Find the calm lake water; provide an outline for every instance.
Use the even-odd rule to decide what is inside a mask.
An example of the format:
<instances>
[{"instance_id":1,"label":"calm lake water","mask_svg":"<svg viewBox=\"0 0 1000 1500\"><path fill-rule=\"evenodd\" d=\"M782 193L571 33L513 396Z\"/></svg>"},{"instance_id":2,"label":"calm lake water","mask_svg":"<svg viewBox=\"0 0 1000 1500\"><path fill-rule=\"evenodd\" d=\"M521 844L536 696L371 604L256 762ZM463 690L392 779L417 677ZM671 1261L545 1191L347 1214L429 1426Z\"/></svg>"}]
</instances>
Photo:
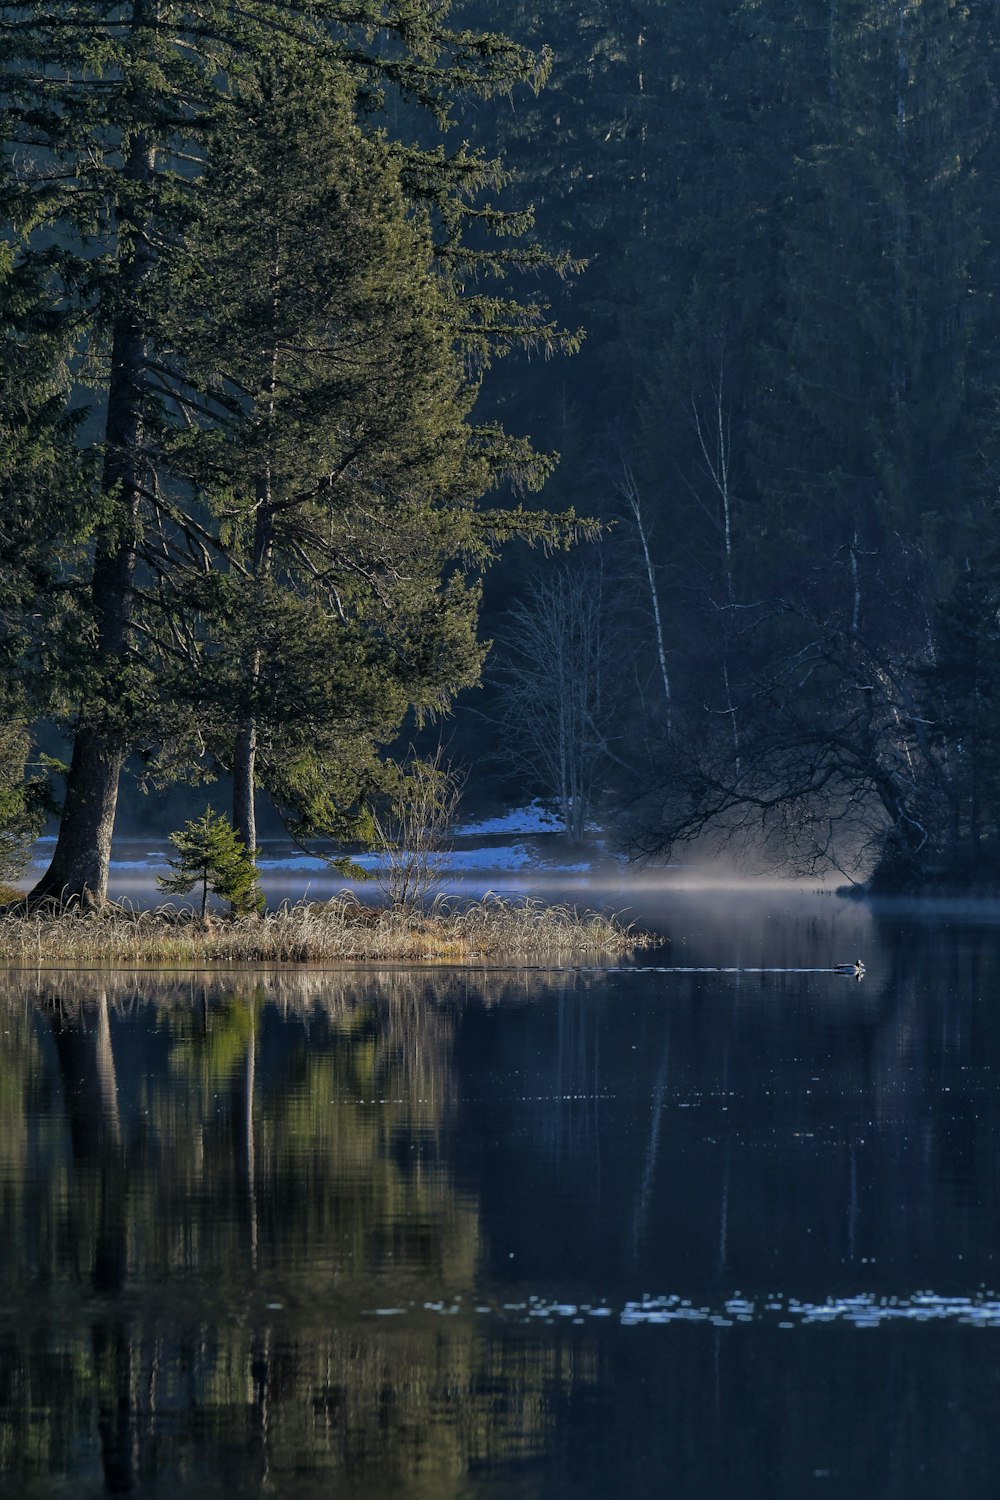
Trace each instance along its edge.
<instances>
[{"instance_id":1,"label":"calm lake water","mask_svg":"<svg viewBox=\"0 0 1000 1500\"><path fill-rule=\"evenodd\" d=\"M558 1497L994 1497L1000 1453L1000 923L911 913L880 916L830 898L706 893L644 903L673 944L618 972L407 970L138 976L120 973L6 973L0 987L0 1495L149 1496ZM660 972L665 965L817 968L861 955L869 967L862 983L830 973L712 974Z\"/></svg>"}]
</instances>

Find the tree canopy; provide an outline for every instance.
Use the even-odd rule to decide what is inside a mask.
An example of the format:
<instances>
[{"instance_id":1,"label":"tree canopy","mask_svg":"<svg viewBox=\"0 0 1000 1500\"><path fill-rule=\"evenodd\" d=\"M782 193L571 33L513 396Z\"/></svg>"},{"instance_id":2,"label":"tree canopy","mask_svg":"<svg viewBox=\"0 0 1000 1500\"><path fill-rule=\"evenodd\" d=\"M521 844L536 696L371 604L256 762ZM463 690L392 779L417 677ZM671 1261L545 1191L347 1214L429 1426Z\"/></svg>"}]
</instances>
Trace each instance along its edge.
<instances>
[{"instance_id":1,"label":"tree canopy","mask_svg":"<svg viewBox=\"0 0 1000 1500\"><path fill-rule=\"evenodd\" d=\"M478 198L503 182L500 167L467 144L448 154L442 140L456 99L539 82L547 63L500 36L446 26L445 6L258 3L245 8L133 0L121 5L57 3L41 15L0 6L0 64L5 78L3 212L11 227L10 278L34 290L71 379L58 412L37 412L51 450L75 423L98 463L68 456L79 499L25 521L43 530L59 520L60 576L47 593L72 594L77 616L59 637L61 701L50 708L73 738L58 844L37 895L103 899L121 768L132 750L178 763L178 747L200 738L235 775L239 832L252 850L257 743L266 780L304 816L318 816L309 756L339 761L338 810L343 814L408 709L438 708L477 673L476 578L503 536L568 537L573 519L536 519L517 506L479 513L477 500L506 473L536 485L549 467L526 442L469 419L480 373L495 351L569 344L539 306L499 289L508 270L565 263L517 240L531 221ZM76 415L85 391L91 398L86 423ZM389 102L402 127L389 136ZM53 651L51 628L36 632Z\"/></svg>"}]
</instances>

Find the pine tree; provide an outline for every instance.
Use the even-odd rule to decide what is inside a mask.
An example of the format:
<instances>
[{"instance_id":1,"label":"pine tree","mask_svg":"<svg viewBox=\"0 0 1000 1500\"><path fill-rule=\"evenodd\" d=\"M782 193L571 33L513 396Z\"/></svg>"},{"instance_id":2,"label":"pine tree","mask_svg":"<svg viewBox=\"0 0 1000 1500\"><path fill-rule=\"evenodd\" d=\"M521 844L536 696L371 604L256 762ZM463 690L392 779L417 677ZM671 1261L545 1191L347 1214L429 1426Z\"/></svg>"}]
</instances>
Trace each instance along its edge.
<instances>
[{"instance_id":1,"label":"pine tree","mask_svg":"<svg viewBox=\"0 0 1000 1500\"><path fill-rule=\"evenodd\" d=\"M213 722L212 748L234 777L234 824L248 849L255 846L254 789L265 783L294 814L328 834L356 828L362 794L381 776L376 750L397 732L406 711L442 711L458 688L476 680L484 648L476 641L477 573L509 534L550 538L573 532L574 519L479 511L476 498L514 466L523 482L536 484L549 466L523 443L469 421L473 397L460 350L466 307L438 265L426 213L406 210L403 152L360 132L342 76L311 64L263 69L232 128L220 131L202 186L206 225L183 240L168 272L176 337L160 374L160 394L194 417L169 448L170 466L208 506L224 554L215 568L183 570L165 541L164 592L178 621L200 614L208 647L184 691L205 694L198 723ZM318 805L317 782L328 789Z\"/></svg>"},{"instance_id":2,"label":"pine tree","mask_svg":"<svg viewBox=\"0 0 1000 1500\"><path fill-rule=\"evenodd\" d=\"M225 819L209 806L199 819L191 820L169 837L179 857L167 861L175 874L157 878L157 886L163 893L183 895L201 883L201 918L205 918L209 891L231 904L234 914L249 914L263 909L263 897L258 887L255 860L260 850L248 851Z\"/></svg>"},{"instance_id":3,"label":"pine tree","mask_svg":"<svg viewBox=\"0 0 1000 1500\"><path fill-rule=\"evenodd\" d=\"M265 59L283 56L325 60L347 72L357 106L373 115L387 99L407 101L443 129L455 94L485 95L538 79L545 66L505 39L448 28L444 6L405 0L372 11L331 0L266 0L238 11L218 0L192 7L175 0L131 0L110 8L95 1L56 0L37 16L16 5L0 4L0 62L5 84L2 114L5 151L0 207L17 234L15 261L44 273L73 324L79 377L94 386L103 442L98 504L88 514L89 551L81 572L78 679L65 711L73 747L59 836L50 868L35 894L103 900L120 774L127 750L154 742L166 711L147 651L153 624L144 599L147 536L163 526L177 528L193 546L200 518L177 515L178 497L160 488L163 428L177 413L155 388L157 368L170 341L160 296L164 253L202 220L200 175L221 119L234 108L240 76ZM501 177L495 166L464 147L449 156L436 144L408 146L404 174L409 198L426 204L439 228L455 297L462 297L467 267L489 267L483 251L461 251L465 225L473 211L502 231L508 222L489 207L476 211L469 197ZM548 337L541 310L471 290L468 299L470 345Z\"/></svg>"},{"instance_id":4,"label":"pine tree","mask_svg":"<svg viewBox=\"0 0 1000 1500\"><path fill-rule=\"evenodd\" d=\"M992 127L994 106L984 68L981 29L972 11L956 4L843 0L830 15L827 86L813 102L809 142L801 152L787 233L785 310L775 357L775 393L790 406L778 431L789 455L771 448L770 467L803 525L821 524L827 546L846 545L857 531L862 546L882 546L884 538L898 532L935 562L958 542L956 524L967 497L981 486L969 481L980 462L975 404L980 397L968 379L969 358L985 303L978 295L983 197L977 175L977 158ZM825 522L838 518L840 535L832 538Z\"/></svg>"},{"instance_id":5,"label":"pine tree","mask_svg":"<svg viewBox=\"0 0 1000 1500\"><path fill-rule=\"evenodd\" d=\"M33 744L29 726L36 717L57 712L73 685L78 663L79 605L70 581L81 519L92 500L92 464L77 443L84 410L67 404L69 385L67 362L71 330L54 294L31 265L16 265L9 247L0 248L0 877L19 875L28 862L31 845L51 808L45 775L25 775Z\"/></svg>"}]
</instances>

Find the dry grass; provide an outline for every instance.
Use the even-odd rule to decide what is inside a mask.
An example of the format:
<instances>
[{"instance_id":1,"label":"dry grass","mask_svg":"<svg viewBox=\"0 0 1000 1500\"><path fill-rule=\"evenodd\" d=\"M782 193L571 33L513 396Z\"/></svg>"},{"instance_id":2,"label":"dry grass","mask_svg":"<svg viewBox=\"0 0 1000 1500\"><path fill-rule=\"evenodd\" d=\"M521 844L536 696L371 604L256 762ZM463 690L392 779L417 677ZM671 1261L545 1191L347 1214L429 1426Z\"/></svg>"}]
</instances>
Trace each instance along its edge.
<instances>
[{"instance_id":1,"label":"dry grass","mask_svg":"<svg viewBox=\"0 0 1000 1500\"><path fill-rule=\"evenodd\" d=\"M94 912L72 909L57 912L12 910L0 913L0 963L11 965L148 965L178 968L209 964L268 964L388 961L466 962L535 961L572 955L620 955L648 944L651 939L615 918L533 900L512 902L489 895L471 904L438 900L427 913L365 907L350 896L323 903L286 904L261 916L200 918L192 911L166 907L144 912L111 905Z\"/></svg>"}]
</instances>

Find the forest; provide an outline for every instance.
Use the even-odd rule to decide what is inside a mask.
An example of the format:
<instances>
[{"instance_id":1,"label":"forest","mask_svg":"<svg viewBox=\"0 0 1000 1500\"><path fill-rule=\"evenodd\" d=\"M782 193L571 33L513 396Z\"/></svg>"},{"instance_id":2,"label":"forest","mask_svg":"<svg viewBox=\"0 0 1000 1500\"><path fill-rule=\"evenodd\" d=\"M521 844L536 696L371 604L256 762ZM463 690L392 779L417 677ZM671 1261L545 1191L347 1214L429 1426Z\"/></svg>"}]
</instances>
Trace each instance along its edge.
<instances>
[{"instance_id":1,"label":"forest","mask_svg":"<svg viewBox=\"0 0 1000 1500\"><path fill-rule=\"evenodd\" d=\"M633 859L663 861L691 842L799 872L833 868L887 890L1000 881L1000 573L997 542L1000 153L996 7L937 0L708 0L702 5L400 0L195 0L48 0L44 6L0 4L5 242L0 269L0 663L3 856L14 869L46 816L59 815L58 841L37 897L104 899L117 802L224 775L233 786L232 828L252 854L260 795L296 830L348 850L365 844L379 800L404 793L421 747L443 738L486 796L550 798L576 841L598 824Z\"/></svg>"}]
</instances>

